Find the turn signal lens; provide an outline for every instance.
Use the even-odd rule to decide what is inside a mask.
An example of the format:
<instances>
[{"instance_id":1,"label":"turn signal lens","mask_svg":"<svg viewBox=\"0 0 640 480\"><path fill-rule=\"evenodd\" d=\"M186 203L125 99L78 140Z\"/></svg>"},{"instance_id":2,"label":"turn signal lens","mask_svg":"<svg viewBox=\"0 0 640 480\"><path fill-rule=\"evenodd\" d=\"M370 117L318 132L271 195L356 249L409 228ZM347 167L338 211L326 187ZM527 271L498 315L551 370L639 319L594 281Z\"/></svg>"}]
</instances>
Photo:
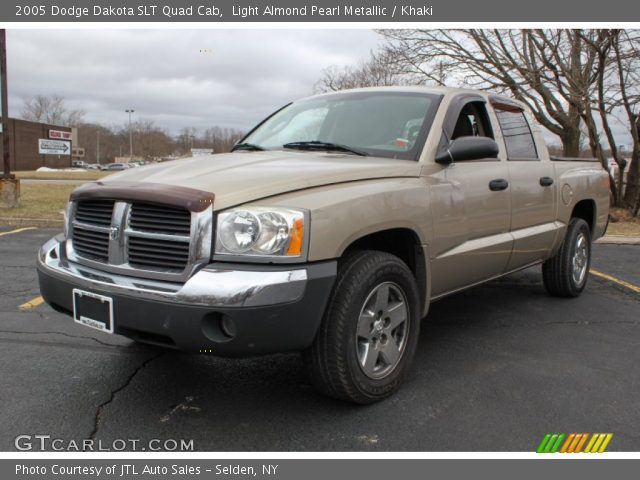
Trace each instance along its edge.
<instances>
[{"instance_id":1,"label":"turn signal lens","mask_svg":"<svg viewBox=\"0 0 640 480\"><path fill-rule=\"evenodd\" d=\"M294 221L293 228L291 234L291 240L287 251L287 255L300 255L302 251L303 242L304 238L304 218L299 218Z\"/></svg>"}]
</instances>

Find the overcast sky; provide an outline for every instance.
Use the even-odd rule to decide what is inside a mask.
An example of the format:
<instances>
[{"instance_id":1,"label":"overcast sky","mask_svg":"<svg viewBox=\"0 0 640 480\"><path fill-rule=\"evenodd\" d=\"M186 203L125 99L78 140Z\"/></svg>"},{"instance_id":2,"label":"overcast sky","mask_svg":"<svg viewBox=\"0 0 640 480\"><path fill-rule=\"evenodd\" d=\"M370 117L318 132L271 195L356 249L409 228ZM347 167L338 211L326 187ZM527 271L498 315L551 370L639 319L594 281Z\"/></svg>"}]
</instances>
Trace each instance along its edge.
<instances>
[{"instance_id":1,"label":"overcast sky","mask_svg":"<svg viewBox=\"0 0 640 480\"><path fill-rule=\"evenodd\" d=\"M173 135L185 127L195 127L201 130L214 126L229 127L247 130L276 109L293 100L310 95L323 69L331 65L346 66L368 58L370 52L383 42L381 37L369 30L326 29L256 30L172 30L110 30L112 29L58 30L11 30L7 31L10 115L15 116L21 112L23 99L39 95L60 95L66 98L69 107L86 111L85 120L116 127L128 121L124 109L135 109L134 119L149 119ZM614 134L620 144L629 144L629 136L622 124L613 121ZM546 134L547 140L557 144L557 136Z\"/></svg>"},{"instance_id":2,"label":"overcast sky","mask_svg":"<svg viewBox=\"0 0 640 480\"><path fill-rule=\"evenodd\" d=\"M7 34L10 114L14 116L21 112L24 97L58 94L66 98L69 107L86 111L85 120L110 125L122 125L127 119L124 109L133 108L137 118L150 119L172 133L178 133L181 128L193 126L202 129L216 125L247 129L276 109L292 100L310 95L323 69L331 65L351 65L366 57L382 41L376 33L367 30L9 30Z\"/></svg>"}]
</instances>

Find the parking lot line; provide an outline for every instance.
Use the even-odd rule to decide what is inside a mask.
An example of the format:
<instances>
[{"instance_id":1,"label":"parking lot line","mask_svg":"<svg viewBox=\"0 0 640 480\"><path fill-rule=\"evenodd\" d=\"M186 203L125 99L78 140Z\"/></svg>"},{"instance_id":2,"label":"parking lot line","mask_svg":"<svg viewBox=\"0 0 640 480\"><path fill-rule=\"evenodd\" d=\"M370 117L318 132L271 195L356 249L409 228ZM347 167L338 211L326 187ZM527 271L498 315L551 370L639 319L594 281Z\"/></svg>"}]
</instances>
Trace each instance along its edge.
<instances>
[{"instance_id":1,"label":"parking lot line","mask_svg":"<svg viewBox=\"0 0 640 480\"><path fill-rule=\"evenodd\" d=\"M19 233L25 231L36 229L38 227L22 227L24 228L20 228L13 230L5 232L0 232L0 237L2 236Z\"/></svg>"},{"instance_id":2,"label":"parking lot line","mask_svg":"<svg viewBox=\"0 0 640 480\"><path fill-rule=\"evenodd\" d=\"M590 273L598 277L609 281L617 284L633 291L636 293L640 293L640 286L635 285L600 271L594 269L590 269Z\"/></svg>"},{"instance_id":3,"label":"parking lot line","mask_svg":"<svg viewBox=\"0 0 640 480\"><path fill-rule=\"evenodd\" d=\"M42 296L38 296L20 305L19 308L21 310L28 310L36 307L44 303L44 300Z\"/></svg>"}]
</instances>

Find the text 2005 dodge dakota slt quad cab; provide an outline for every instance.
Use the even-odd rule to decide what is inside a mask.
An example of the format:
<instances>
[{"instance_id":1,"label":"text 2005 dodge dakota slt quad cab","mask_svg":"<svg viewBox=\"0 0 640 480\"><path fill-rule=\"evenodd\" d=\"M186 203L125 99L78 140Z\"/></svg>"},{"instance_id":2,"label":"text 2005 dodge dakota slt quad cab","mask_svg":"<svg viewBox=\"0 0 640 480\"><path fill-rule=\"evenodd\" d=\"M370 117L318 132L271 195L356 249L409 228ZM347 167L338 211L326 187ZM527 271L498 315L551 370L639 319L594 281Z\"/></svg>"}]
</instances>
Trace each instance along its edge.
<instances>
[{"instance_id":1,"label":"text 2005 dodge dakota slt quad cab","mask_svg":"<svg viewBox=\"0 0 640 480\"><path fill-rule=\"evenodd\" d=\"M545 287L554 296L577 297L587 282L592 241L604 234L608 222L609 178L598 162L550 158L540 130L523 104L484 92L440 88L392 87L345 91L312 97L286 105L257 126L230 153L175 161L129 170L77 188L71 195L64 232L47 242L39 253L38 266L41 294L52 307L71 314L78 323L139 341L197 352L205 350L223 357L301 350L313 381L320 390L335 397L363 404L380 400L396 390L407 373L417 345L420 323L433 300L534 264L541 264Z\"/></svg>"}]
</instances>

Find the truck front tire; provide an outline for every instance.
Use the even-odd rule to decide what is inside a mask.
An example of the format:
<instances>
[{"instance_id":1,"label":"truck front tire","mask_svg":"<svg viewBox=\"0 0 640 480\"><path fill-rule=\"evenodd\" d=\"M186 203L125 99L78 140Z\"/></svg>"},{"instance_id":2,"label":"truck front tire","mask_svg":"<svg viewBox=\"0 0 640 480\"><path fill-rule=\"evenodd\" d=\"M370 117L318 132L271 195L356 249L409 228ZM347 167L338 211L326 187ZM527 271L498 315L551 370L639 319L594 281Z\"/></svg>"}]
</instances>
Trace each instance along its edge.
<instances>
[{"instance_id":1,"label":"truck front tire","mask_svg":"<svg viewBox=\"0 0 640 480\"><path fill-rule=\"evenodd\" d=\"M417 347L420 322L420 306L418 290L414 276L405 263L394 255L377 251L358 251L344 260L340 266L334 289L313 345L303 354L314 385L322 392L332 397L360 404L369 404L380 400L390 395L400 386L408 371Z\"/></svg>"},{"instance_id":2,"label":"truck front tire","mask_svg":"<svg viewBox=\"0 0 640 480\"><path fill-rule=\"evenodd\" d=\"M544 263L542 267L544 285L549 294L560 297L578 297L585 287L588 278L591 254L591 236L588 224L582 218L571 218L562 246L556 255Z\"/></svg>"}]
</instances>

